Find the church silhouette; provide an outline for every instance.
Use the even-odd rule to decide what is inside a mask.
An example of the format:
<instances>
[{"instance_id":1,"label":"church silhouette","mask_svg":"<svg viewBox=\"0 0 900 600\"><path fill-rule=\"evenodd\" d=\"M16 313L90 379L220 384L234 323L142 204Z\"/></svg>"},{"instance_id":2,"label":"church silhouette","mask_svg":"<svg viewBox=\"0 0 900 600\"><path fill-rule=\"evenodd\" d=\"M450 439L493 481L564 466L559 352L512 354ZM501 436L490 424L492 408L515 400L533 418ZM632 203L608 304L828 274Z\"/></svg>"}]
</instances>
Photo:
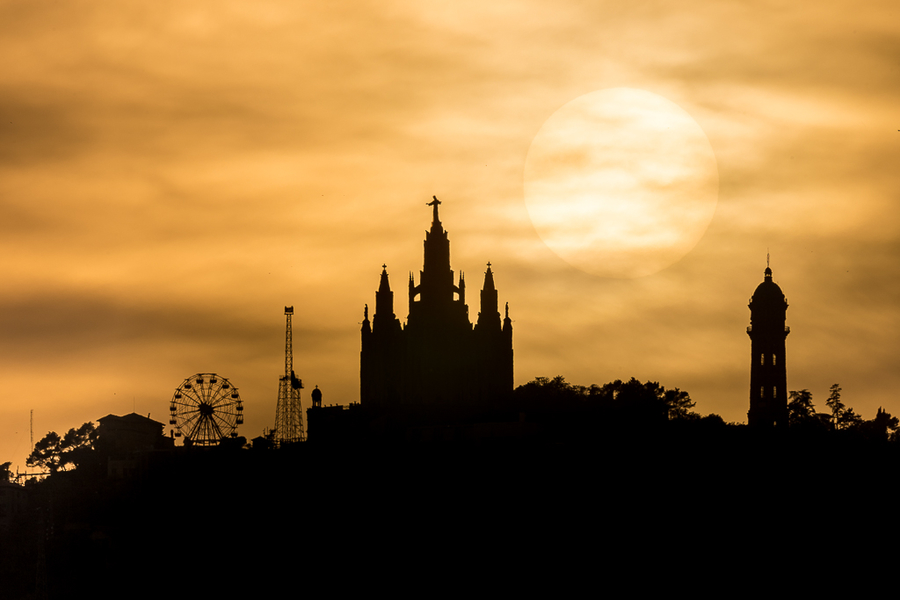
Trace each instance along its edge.
<instances>
[{"instance_id":1,"label":"church silhouette","mask_svg":"<svg viewBox=\"0 0 900 600\"><path fill-rule=\"evenodd\" d=\"M450 263L450 243L439 217L439 200L435 197L428 205L433 207L433 220L424 242L424 265L417 285L411 272L408 284L408 317L404 326L394 313L394 293L391 289L386 265L384 265L376 298L374 314L370 322L367 305L361 331L360 382L360 401L363 408L380 412L401 409L463 409L489 406L507 396L513 391L512 326L507 303L502 321L491 264L487 263L478 316L474 325L470 322L466 297L465 275L461 272L457 284Z\"/></svg>"}]
</instances>

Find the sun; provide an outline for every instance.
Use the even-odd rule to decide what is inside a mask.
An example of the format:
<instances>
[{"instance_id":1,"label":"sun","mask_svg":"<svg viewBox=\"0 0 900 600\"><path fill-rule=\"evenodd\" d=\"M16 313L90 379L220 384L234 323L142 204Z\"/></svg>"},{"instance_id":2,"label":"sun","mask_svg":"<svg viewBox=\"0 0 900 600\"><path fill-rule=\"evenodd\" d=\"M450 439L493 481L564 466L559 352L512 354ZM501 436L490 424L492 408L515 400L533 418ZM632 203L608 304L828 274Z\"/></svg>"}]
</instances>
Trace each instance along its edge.
<instances>
[{"instance_id":1,"label":"sun","mask_svg":"<svg viewBox=\"0 0 900 600\"><path fill-rule=\"evenodd\" d=\"M686 112L671 101L647 91L628 88L610 88L583 95L562 106L541 126L530 147L524 169L524 196L531 220L546 245L570 265L594 275L618 278L636 278L660 272L686 255L702 237L714 214L718 197L718 171L714 152L701 126Z\"/></svg>"}]
</instances>

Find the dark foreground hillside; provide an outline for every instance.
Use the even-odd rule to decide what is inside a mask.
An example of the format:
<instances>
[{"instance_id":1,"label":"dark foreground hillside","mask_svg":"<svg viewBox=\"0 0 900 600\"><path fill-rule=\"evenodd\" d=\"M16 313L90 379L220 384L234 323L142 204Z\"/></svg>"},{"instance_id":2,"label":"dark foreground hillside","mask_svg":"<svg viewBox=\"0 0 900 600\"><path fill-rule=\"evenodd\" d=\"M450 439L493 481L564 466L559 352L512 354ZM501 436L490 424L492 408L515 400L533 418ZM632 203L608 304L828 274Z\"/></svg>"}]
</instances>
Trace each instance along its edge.
<instances>
[{"instance_id":1,"label":"dark foreground hillside","mask_svg":"<svg viewBox=\"0 0 900 600\"><path fill-rule=\"evenodd\" d=\"M324 582L340 587L365 586L374 573L396 590L441 572L464 576L472 570L518 569L538 555L549 565L606 556L612 546L616 556L708 542L730 552L747 552L745 541L790 536L796 546L827 539L835 510L850 515L890 509L900 460L896 445L841 437L790 432L758 432L708 419L628 429L611 427L590 438L493 440L488 443L303 444L278 450L222 449L180 449L152 454L141 471L125 479L110 479L101 468L81 467L29 486L29 510L2 538L2 576L8 597L67 597L73 589L88 587L94 597L118 597L123 590L147 588L160 595L252 595L284 578L303 586ZM860 527L859 544L869 534Z\"/></svg>"}]
</instances>

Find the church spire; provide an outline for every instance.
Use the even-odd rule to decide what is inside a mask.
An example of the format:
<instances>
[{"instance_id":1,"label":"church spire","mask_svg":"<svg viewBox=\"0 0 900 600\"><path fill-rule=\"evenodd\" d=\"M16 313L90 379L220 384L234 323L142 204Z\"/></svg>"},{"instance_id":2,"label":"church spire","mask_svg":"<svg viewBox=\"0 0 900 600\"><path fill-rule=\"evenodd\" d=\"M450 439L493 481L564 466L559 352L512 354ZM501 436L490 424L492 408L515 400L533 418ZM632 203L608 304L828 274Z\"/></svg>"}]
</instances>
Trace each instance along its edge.
<instances>
[{"instance_id":1,"label":"church spire","mask_svg":"<svg viewBox=\"0 0 900 600\"><path fill-rule=\"evenodd\" d=\"M481 291L481 309L478 316L477 325L478 328L488 327L492 329L500 330L501 326L500 315L498 308L498 293L495 287L490 261L488 262L483 287Z\"/></svg>"},{"instance_id":2,"label":"church spire","mask_svg":"<svg viewBox=\"0 0 900 600\"><path fill-rule=\"evenodd\" d=\"M503 326L502 331L508 335L511 343L512 327L511 323L513 322L509 316L509 305L508 301L505 305L505 316L503 322Z\"/></svg>"},{"instance_id":3,"label":"church spire","mask_svg":"<svg viewBox=\"0 0 900 600\"><path fill-rule=\"evenodd\" d=\"M458 290L459 298L459 302L464 305L466 301L465 294L466 287L464 273L461 271L460 273Z\"/></svg>"},{"instance_id":4,"label":"church spire","mask_svg":"<svg viewBox=\"0 0 900 600\"><path fill-rule=\"evenodd\" d=\"M490 261L487 264L487 270L485 274L485 279L483 289L486 290L496 291Z\"/></svg>"},{"instance_id":5,"label":"church spire","mask_svg":"<svg viewBox=\"0 0 900 600\"><path fill-rule=\"evenodd\" d=\"M379 329L379 323L384 322L386 323L391 322L395 319L393 308L393 293L390 288L388 276L386 269L386 264L383 264L383 270L381 275L379 288L376 293L376 305L374 317L374 326L376 330Z\"/></svg>"},{"instance_id":6,"label":"church spire","mask_svg":"<svg viewBox=\"0 0 900 600\"><path fill-rule=\"evenodd\" d=\"M443 306L453 302L453 293L458 290L453 284L453 273L450 267L450 250L448 232L443 229L439 218L438 207L441 203L435 196L433 201L426 204L433 207L433 221L431 230L426 232L426 237L424 243L424 263L420 278L420 284L415 291L421 295L421 302L433 307Z\"/></svg>"},{"instance_id":7,"label":"church spire","mask_svg":"<svg viewBox=\"0 0 900 600\"><path fill-rule=\"evenodd\" d=\"M388 277L386 270L386 264L383 264L383 271L381 275L379 288L378 292L391 292Z\"/></svg>"}]
</instances>

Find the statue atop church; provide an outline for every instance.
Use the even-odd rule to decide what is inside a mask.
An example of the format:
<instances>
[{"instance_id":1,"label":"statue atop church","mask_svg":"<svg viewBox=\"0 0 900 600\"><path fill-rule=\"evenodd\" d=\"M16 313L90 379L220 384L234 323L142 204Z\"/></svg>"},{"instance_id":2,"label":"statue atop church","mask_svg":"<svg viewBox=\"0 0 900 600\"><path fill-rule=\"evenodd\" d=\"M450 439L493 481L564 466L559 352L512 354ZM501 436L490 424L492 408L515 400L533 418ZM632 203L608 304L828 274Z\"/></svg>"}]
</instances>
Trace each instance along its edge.
<instances>
[{"instance_id":1,"label":"statue atop church","mask_svg":"<svg viewBox=\"0 0 900 600\"><path fill-rule=\"evenodd\" d=\"M442 202L435 196L433 196L433 201L425 204L428 206L433 206L433 221L439 221L438 216L438 207Z\"/></svg>"}]
</instances>

